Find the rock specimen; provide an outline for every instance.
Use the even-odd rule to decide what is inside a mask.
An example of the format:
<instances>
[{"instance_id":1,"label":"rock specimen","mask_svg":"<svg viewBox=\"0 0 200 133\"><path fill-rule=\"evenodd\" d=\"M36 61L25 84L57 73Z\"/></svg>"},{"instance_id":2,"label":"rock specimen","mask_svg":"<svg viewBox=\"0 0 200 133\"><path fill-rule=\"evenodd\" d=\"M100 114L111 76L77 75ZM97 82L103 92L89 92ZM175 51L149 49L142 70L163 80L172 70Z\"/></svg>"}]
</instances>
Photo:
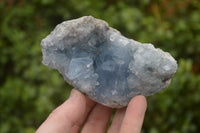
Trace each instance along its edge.
<instances>
[{"instance_id":1,"label":"rock specimen","mask_svg":"<svg viewBox=\"0 0 200 133\"><path fill-rule=\"evenodd\" d=\"M130 100L132 98L137 95L142 95L146 96L151 95L165 88L169 85L170 81L177 69L177 64L173 57L168 53L164 52L160 49L156 49L152 44L145 44L126 38L120 34L120 32L108 26L107 22L91 17L93 16L86 16L77 19L63 22L56 27L46 38L42 40L41 44L43 56L43 64L50 67L58 70L62 75L66 81L77 89L89 96L93 100L104 105L115 108L120 108L126 106Z\"/></svg>"}]
</instances>

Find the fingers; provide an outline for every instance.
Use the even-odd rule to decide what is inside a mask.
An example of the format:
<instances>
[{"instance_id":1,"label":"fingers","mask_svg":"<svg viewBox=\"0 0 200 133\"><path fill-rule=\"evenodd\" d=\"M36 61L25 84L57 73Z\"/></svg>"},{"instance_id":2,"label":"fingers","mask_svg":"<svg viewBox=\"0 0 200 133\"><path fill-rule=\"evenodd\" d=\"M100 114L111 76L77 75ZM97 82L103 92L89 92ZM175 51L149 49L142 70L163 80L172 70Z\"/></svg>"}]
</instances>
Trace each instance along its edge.
<instances>
[{"instance_id":1,"label":"fingers","mask_svg":"<svg viewBox=\"0 0 200 133\"><path fill-rule=\"evenodd\" d=\"M77 132L82 124L83 121L87 115L86 112L89 112L94 104L94 102L86 98L83 94L76 90L74 88L71 92L70 98L52 112L47 119L39 128L36 132L37 133L47 133L45 132L52 133L56 133L54 132L63 133L69 133L69 132L73 131Z\"/></svg>"},{"instance_id":2,"label":"fingers","mask_svg":"<svg viewBox=\"0 0 200 133\"><path fill-rule=\"evenodd\" d=\"M125 116L122 123L120 133L140 133L141 131L143 121L145 113L147 106L146 98L143 96L137 96L133 98L130 102L127 108Z\"/></svg>"},{"instance_id":3,"label":"fingers","mask_svg":"<svg viewBox=\"0 0 200 133\"><path fill-rule=\"evenodd\" d=\"M82 130L82 133L102 133L106 132L109 124L111 113L112 115L112 109L99 104L97 104L92 111L89 116Z\"/></svg>"},{"instance_id":4,"label":"fingers","mask_svg":"<svg viewBox=\"0 0 200 133\"><path fill-rule=\"evenodd\" d=\"M47 119L39 128L36 132L37 133L42 133L46 132L51 133L57 132L68 133L75 133L79 131L81 127L88 115L89 114L90 114L82 130L83 133L93 133L95 130L95 133L99 133L106 132L109 124L110 117L112 113L112 109L99 104L95 104L95 102L91 100L78 91L73 89L71 93L70 98L52 112ZM137 96L131 100L127 108L127 111L124 107L124 109L119 109L116 113L113 122L109 131L109 133L118 133L120 130L120 133L139 133L141 130L142 125L147 105L146 100L144 96Z\"/></svg>"},{"instance_id":5,"label":"fingers","mask_svg":"<svg viewBox=\"0 0 200 133\"><path fill-rule=\"evenodd\" d=\"M109 133L119 133L123 119L125 115L126 108L121 108L123 109L118 109L116 112L114 117L110 128L108 132Z\"/></svg>"}]
</instances>

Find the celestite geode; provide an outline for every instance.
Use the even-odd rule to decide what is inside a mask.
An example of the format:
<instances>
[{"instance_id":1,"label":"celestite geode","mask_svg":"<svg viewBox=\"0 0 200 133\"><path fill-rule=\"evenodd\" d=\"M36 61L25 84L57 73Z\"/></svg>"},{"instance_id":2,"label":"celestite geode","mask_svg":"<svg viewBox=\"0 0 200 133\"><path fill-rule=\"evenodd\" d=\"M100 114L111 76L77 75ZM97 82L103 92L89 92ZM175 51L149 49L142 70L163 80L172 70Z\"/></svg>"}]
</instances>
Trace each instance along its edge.
<instances>
[{"instance_id":1,"label":"celestite geode","mask_svg":"<svg viewBox=\"0 0 200 133\"><path fill-rule=\"evenodd\" d=\"M132 98L137 95L142 95L146 96L151 95L165 88L169 85L170 81L177 69L177 64L174 58L168 53L156 48L151 44L144 44L125 37L120 34L120 32L108 26L106 22L102 20L96 19L91 16L87 16L76 19L63 22L56 27L46 38L42 40L41 44L43 56L43 64L47 66L58 70L62 75L66 81L77 89L84 93L97 102L110 107L119 108L126 106L130 100Z\"/></svg>"}]
</instances>

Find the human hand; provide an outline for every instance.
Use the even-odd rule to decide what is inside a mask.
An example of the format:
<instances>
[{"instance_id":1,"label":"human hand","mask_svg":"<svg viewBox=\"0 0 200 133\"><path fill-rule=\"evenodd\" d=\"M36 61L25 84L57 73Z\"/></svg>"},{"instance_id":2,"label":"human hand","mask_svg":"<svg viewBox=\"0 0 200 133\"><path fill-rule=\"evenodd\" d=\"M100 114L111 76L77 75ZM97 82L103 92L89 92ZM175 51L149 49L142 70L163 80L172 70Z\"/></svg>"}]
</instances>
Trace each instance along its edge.
<instances>
[{"instance_id":1,"label":"human hand","mask_svg":"<svg viewBox=\"0 0 200 133\"><path fill-rule=\"evenodd\" d=\"M112 108L106 107L95 102L90 99L77 90L73 89L68 100L66 100L63 104L56 108L42 124L35 133L78 133L81 129L81 133L104 133L108 131L108 133L140 133L145 113L147 106L146 100L144 96L137 96L132 99L128 104L127 108L118 109L116 112L109 130L108 130L111 114L112 116Z\"/></svg>"}]
</instances>

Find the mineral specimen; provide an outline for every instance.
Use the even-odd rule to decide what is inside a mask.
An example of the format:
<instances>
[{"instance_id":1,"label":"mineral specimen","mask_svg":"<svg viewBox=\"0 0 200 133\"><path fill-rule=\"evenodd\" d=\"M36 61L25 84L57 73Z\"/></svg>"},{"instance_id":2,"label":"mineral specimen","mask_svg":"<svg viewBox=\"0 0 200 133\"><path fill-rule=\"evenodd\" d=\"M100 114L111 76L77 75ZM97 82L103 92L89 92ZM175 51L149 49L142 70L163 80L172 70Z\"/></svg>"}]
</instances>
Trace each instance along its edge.
<instances>
[{"instance_id":1,"label":"mineral specimen","mask_svg":"<svg viewBox=\"0 0 200 133\"><path fill-rule=\"evenodd\" d=\"M66 81L77 89L89 96L93 100L104 105L115 108L120 108L126 106L130 100L132 98L137 95L142 95L146 96L151 95L165 88L169 85L170 81L177 69L177 64L174 58L168 53L164 52L160 49L156 49L152 44L145 44L126 38L120 34L120 32L108 26L106 22L102 20L96 19L91 16L86 16L77 19L63 22L56 27L46 38L42 40L41 44L43 56L43 64L50 67L58 70L62 75Z\"/></svg>"}]
</instances>

